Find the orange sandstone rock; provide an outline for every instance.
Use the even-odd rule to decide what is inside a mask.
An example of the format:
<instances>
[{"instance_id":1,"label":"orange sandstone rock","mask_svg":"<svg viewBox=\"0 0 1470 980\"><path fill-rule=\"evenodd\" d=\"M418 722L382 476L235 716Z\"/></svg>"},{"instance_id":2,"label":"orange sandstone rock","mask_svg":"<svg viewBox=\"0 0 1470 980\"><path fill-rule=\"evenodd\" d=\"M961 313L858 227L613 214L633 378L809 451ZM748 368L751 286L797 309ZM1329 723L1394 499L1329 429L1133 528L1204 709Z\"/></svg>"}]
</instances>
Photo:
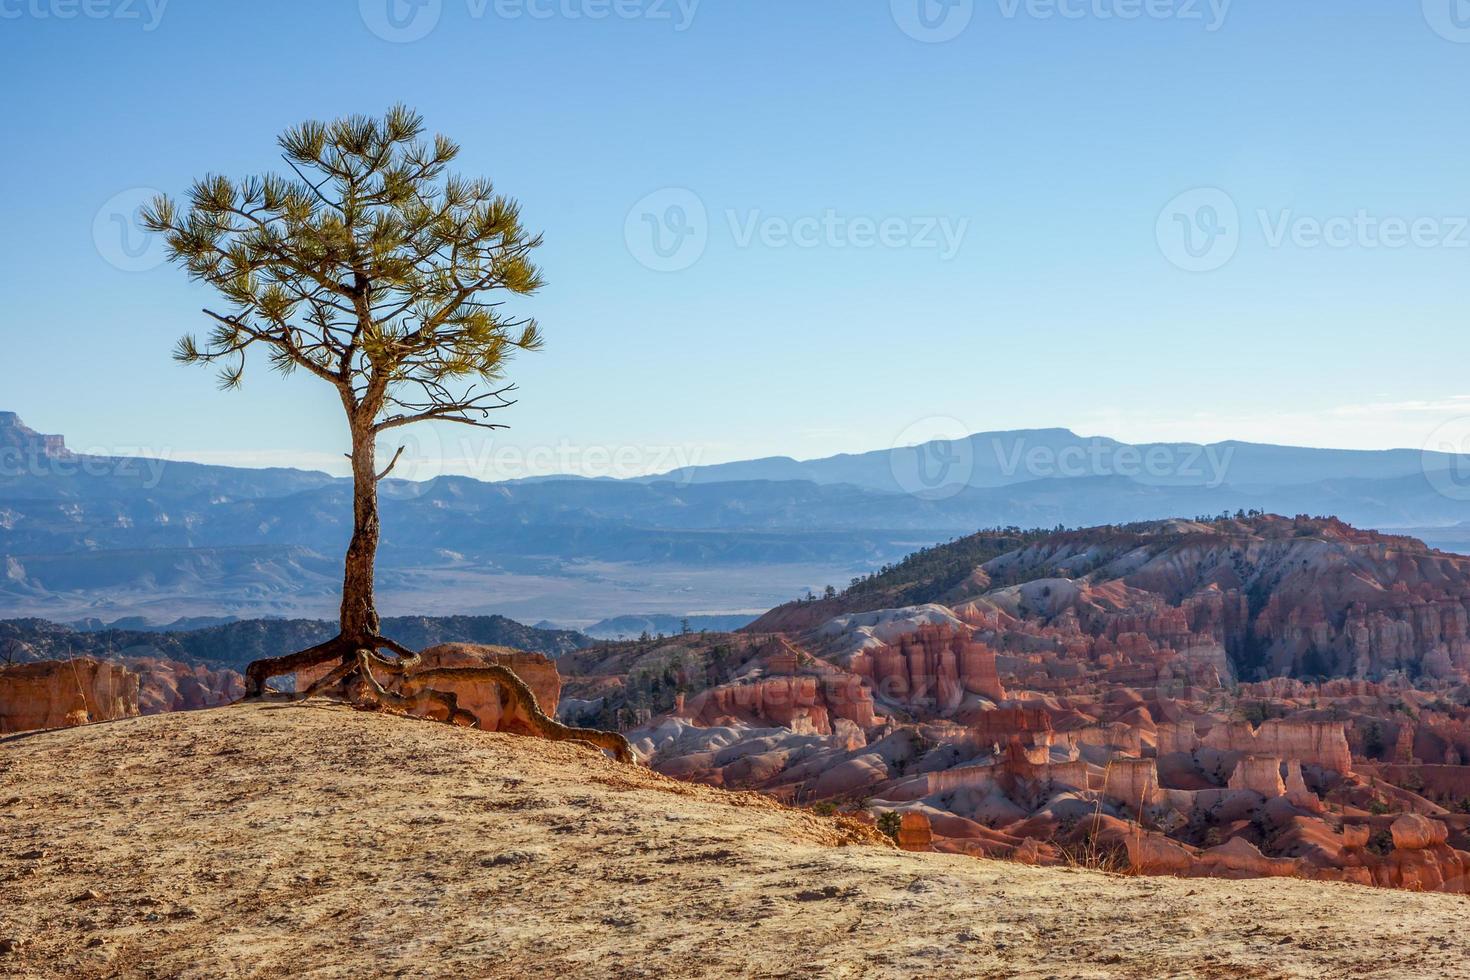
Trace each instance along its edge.
<instances>
[{"instance_id":1,"label":"orange sandstone rock","mask_svg":"<svg viewBox=\"0 0 1470 980\"><path fill-rule=\"evenodd\" d=\"M1156 762L1152 759L1116 759L1107 767L1103 792L1107 796L1118 800L1135 810L1148 806L1155 802L1159 794L1159 784Z\"/></svg>"},{"instance_id":2,"label":"orange sandstone rock","mask_svg":"<svg viewBox=\"0 0 1470 980\"><path fill-rule=\"evenodd\" d=\"M215 707L232 703L245 695L243 677L239 672L228 669L212 669L201 665L151 658L133 658L126 661L127 666L140 676L139 708L143 715Z\"/></svg>"},{"instance_id":3,"label":"orange sandstone rock","mask_svg":"<svg viewBox=\"0 0 1470 980\"><path fill-rule=\"evenodd\" d=\"M1394 820L1390 827L1395 849L1404 850L1419 850L1444 845L1448 839L1448 830L1444 824L1417 814L1402 814Z\"/></svg>"},{"instance_id":4,"label":"orange sandstone rock","mask_svg":"<svg viewBox=\"0 0 1470 980\"><path fill-rule=\"evenodd\" d=\"M933 829L930 819L926 814L916 811L907 811L902 814L898 838L898 844L901 849L908 851L932 851Z\"/></svg>"},{"instance_id":5,"label":"orange sandstone rock","mask_svg":"<svg viewBox=\"0 0 1470 980\"><path fill-rule=\"evenodd\" d=\"M139 675L117 664L88 658L65 661L46 661L18 664L0 668L0 733L64 727L139 715Z\"/></svg>"},{"instance_id":6,"label":"orange sandstone rock","mask_svg":"<svg viewBox=\"0 0 1470 980\"><path fill-rule=\"evenodd\" d=\"M561 679L555 663L543 654L511 650L507 648L466 644L444 644L423 651L421 663L411 671L410 675L441 667L470 667L494 664L510 668L534 693L543 713L554 717L560 696ZM529 720L521 712L506 718L498 684L479 680L435 680L435 689L455 694L459 706L475 715L481 729L489 731L529 732ZM384 685L391 690L399 685L394 678Z\"/></svg>"},{"instance_id":7,"label":"orange sandstone rock","mask_svg":"<svg viewBox=\"0 0 1470 980\"><path fill-rule=\"evenodd\" d=\"M1257 729L1245 722L1214 726L1204 737L1203 745L1223 751L1272 756L1317 765L1344 774L1352 772L1351 752L1342 722L1299 721L1274 719L1265 722Z\"/></svg>"},{"instance_id":8,"label":"orange sandstone rock","mask_svg":"<svg viewBox=\"0 0 1470 980\"><path fill-rule=\"evenodd\" d=\"M1286 789L1281 773L1281 760L1275 757L1250 755L1241 757L1229 779L1228 784L1229 789L1246 789L1256 792L1269 799L1285 795Z\"/></svg>"}]
</instances>

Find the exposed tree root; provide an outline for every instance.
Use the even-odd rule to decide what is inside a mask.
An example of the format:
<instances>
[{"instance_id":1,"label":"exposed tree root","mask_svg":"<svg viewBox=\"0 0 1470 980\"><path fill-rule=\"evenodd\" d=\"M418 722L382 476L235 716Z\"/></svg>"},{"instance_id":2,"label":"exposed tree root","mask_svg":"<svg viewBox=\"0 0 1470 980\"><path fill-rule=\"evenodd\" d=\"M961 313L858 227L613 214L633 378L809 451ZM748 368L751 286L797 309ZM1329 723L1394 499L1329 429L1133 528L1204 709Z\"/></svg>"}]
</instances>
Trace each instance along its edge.
<instances>
[{"instance_id":1,"label":"exposed tree root","mask_svg":"<svg viewBox=\"0 0 1470 980\"><path fill-rule=\"evenodd\" d=\"M552 741L578 741L612 753L622 763L636 762L630 744L620 733L566 726L545 714L531 688L510 668L500 665L437 668L410 673L421 661L421 655L383 637L375 636L360 644L341 636L292 655L255 661L246 669L246 700L263 698L297 700L321 696L336 696L357 706L417 713L443 722L478 728L478 717L460 707L455 694L432 688L433 681L477 681L495 683L501 693L503 715L526 719L532 735ZM305 689L291 695L267 688L268 679L315 668L334 659L341 660L336 667ZM397 676L401 694L387 689L378 681L374 671ZM389 650L397 659L386 658L376 651Z\"/></svg>"},{"instance_id":2,"label":"exposed tree root","mask_svg":"<svg viewBox=\"0 0 1470 980\"><path fill-rule=\"evenodd\" d=\"M340 659L347 663L350 645L342 635L324 643L287 656L258 660L249 664L245 673L245 699L260 698L268 693L266 682L275 677L292 674L315 667L335 659Z\"/></svg>"},{"instance_id":3,"label":"exposed tree root","mask_svg":"<svg viewBox=\"0 0 1470 980\"><path fill-rule=\"evenodd\" d=\"M634 759L630 744L620 733L566 726L545 714L530 687L510 669L501 665L487 665L479 667L436 668L405 675L402 684L406 691L414 691L437 680L470 680L489 681L498 685L502 694L502 712L513 715L519 709L530 721L536 736L553 741L582 741L604 750L613 752L620 762L631 763Z\"/></svg>"},{"instance_id":4,"label":"exposed tree root","mask_svg":"<svg viewBox=\"0 0 1470 980\"><path fill-rule=\"evenodd\" d=\"M409 713L420 713L433 719L467 727L476 727L479 720L471 713L459 708L456 696L452 693L426 689L415 690L402 695L386 690L372 674L373 655L365 650L358 650L356 668L351 671L351 699L355 704L393 709Z\"/></svg>"}]
</instances>

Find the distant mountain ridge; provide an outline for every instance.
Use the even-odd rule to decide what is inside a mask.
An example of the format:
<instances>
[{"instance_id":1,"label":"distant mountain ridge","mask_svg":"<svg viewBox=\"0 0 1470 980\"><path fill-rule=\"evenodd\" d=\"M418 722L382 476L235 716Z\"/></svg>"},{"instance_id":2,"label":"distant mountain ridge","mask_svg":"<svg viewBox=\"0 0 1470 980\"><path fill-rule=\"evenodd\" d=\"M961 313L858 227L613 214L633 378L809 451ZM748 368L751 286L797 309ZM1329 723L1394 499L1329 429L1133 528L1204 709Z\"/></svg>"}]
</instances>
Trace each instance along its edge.
<instances>
[{"instance_id":1,"label":"distant mountain ridge","mask_svg":"<svg viewBox=\"0 0 1470 980\"><path fill-rule=\"evenodd\" d=\"M43 435L27 427L15 412L0 411L0 454L16 460L34 456L53 458L67 455L64 437L57 435Z\"/></svg>"},{"instance_id":2,"label":"distant mountain ridge","mask_svg":"<svg viewBox=\"0 0 1470 980\"><path fill-rule=\"evenodd\" d=\"M1434 544L1470 550L1470 491L1459 478L1461 458L1441 453L1305 449L1231 442L1132 446L1059 428L976 434L963 440L800 462L778 458L723 464L632 480L557 478L488 483L461 476L384 483L380 593L397 612L506 613L523 620L586 623L621 615L735 614L858 577L919 548L989 528L1081 527L1249 510L1337 516L1360 527L1408 530ZM71 454L60 436L40 436L12 413L0 413L0 616L38 616L63 621L139 617L162 623L182 617L314 617L329 614L350 529L350 484L324 473Z\"/></svg>"},{"instance_id":3,"label":"distant mountain ridge","mask_svg":"<svg viewBox=\"0 0 1470 980\"><path fill-rule=\"evenodd\" d=\"M756 480L800 480L823 484L845 484L892 493L956 486L987 488L1011 486L1036 480L1126 477L1150 486L1291 485L1338 479L1392 479L1452 468L1458 460L1453 454L1406 449L1370 450L1323 449L1228 441L1207 444L1183 442L1130 444L1103 436L1081 436L1066 428L981 432L960 440L936 440L916 445L800 461L784 456L678 469L658 476L641 478L645 482L705 483ZM935 485L916 489L915 478L926 468Z\"/></svg>"}]
</instances>

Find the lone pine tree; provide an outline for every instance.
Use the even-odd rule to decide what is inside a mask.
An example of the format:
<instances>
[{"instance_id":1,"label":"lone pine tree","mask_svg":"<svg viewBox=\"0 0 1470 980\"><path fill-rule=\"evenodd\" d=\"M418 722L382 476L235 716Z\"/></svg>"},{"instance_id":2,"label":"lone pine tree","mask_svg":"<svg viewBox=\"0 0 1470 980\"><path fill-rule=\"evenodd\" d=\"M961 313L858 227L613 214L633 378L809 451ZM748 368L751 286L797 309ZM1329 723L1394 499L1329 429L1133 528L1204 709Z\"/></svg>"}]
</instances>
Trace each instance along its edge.
<instances>
[{"instance_id":1,"label":"lone pine tree","mask_svg":"<svg viewBox=\"0 0 1470 980\"><path fill-rule=\"evenodd\" d=\"M203 311L212 326L204 341L188 335L178 343L178 361L216 366L225 390L241 386L251 350L259 349L282 375L303 373L335 388L346 416L353 481L353 532L345 559L339 635L318 647L253 663L247 669L247 697L266 696L270 679L339 661L321 680L295 696L338 691L355 700L424 708L455 723L474 720L448 695L428 686L449 670L411 672L419 656L383 635L374 597L375 561L381 534L377 486L394 470L403 449L380 466L377 443L404 426L435 421L497 430L490 413L513 405L503 371L514 354L541 348L537 322L506 310L507 298L533 295L543 283L532 256L542 239L524 229L516 202L495 192L490 182L446 173L460 148L441 134L425 142L422 116L401 105L379 118L351 116L328 123L311 121L287 130L277 141L292 176L274 174L235 181L213 174L193 183L185 207L162 195L143 211L144 225L163 236L170 258L221 295L224 306ZM526 703L545 736L586 739L629 757L622 736L564 728L541 713L530 690L505 667L452 669L458 679L468 671L499 685L509 701ZM400 693L390 693L377 681L374 671L400 676Z\"/></svg>"}]
</instances>

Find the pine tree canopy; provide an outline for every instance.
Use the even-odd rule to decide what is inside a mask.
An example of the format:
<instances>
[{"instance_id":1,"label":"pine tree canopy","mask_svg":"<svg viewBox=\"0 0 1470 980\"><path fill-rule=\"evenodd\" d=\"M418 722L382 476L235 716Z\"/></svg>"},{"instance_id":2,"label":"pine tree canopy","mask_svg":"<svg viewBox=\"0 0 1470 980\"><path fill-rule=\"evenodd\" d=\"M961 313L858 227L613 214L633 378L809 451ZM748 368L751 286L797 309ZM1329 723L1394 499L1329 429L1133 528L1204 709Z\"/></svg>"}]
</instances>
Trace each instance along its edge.
<instances>
[{"instance_id":1,"label":"pine tree canopy","mask_svg":"<svg viewBox=\"0 0 1470 980\"><path fill-rule=\"evenodd\" d=\"M286 375L302 369L338 387L350 416L378 432L419 421L440 420L499 429L486 421L489 411L511 404L502 370L514 352L539 349L542 341L534 318L513 316L503 308L507 294L531 295L543 284L530 255L542 239L524 231L516 202L495 192L489 180L467 178L447 172L460 147L442 135L425 142L422 116L400 104L380 118L357 116L296 126L277 139L291 176L273 174L236 181L212 174L193 184L185 206L161 195L143 212L145 226L163 236L172 259L220 293L227 307L204 311L213 324L206 338L183 337L174 356L183 362L216 365L224 389L240 385L251 347L265 348L272 367Z\"/></svg>"}]
</instances>

